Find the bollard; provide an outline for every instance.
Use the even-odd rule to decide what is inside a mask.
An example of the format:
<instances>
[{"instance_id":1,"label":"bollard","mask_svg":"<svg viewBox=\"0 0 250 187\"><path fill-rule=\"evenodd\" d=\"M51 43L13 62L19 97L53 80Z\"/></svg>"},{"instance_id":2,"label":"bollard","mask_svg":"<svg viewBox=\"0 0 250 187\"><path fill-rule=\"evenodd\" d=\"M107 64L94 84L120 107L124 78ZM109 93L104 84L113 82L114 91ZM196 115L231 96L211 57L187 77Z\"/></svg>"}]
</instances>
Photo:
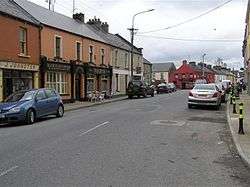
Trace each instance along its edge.
<instances>
[{"instance_id":1,"label":"bollard","mask_svg":"<svg viewBox=\"0 0 250 187\"><path fill-rule=\"evenodd\" d=\"M233 97L233 114L237 114L236 109L236 99L234 95Z\"/></svg>"},{"instance_id":2,"label":"bollard","mask_svg":"<svg viewBox=\"0 0 250 187\"><path fill-rule=\"evenodd\" d=\"M244 119L243 112L243 103L240 103L239 106L239 127L238 134L240 134L244 135L245 133L244 134L243 123L243 117Z\"/></svg>"}]
</instances>

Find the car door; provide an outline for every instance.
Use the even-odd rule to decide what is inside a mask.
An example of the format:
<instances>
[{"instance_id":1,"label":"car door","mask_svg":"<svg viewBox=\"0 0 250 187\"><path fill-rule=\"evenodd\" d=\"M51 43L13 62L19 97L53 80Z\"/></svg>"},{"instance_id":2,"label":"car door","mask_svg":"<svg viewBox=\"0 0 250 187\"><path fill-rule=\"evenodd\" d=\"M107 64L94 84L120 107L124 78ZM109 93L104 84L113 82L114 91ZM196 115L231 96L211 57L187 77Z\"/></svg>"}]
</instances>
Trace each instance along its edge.
<instances>
[{"instance_id":1,"label":"car door","mask_svg":"<svg viewBox=\"0 0 250 187\"><path fill-rule=\"evenodd\" d=\"M55 114L57 110L58 104L58 97L54 90L49 89L45 89L45 93L47 97L47 101L48 111L49 114Z\"/></svg>"},{"instance_id":2,"label":"car door","mask_svg":"<svg viewBox=\"0 0 250 187\"><path fill-rule=\"evenodd\" d=\"M44 90L38 90L38 91L35 97L35 106L37 111L36 111L37 113L37 117L39 117L47 115L49 111L48 102L48 98L47 98L45 93Z\"/></svg>"}]
</instances>

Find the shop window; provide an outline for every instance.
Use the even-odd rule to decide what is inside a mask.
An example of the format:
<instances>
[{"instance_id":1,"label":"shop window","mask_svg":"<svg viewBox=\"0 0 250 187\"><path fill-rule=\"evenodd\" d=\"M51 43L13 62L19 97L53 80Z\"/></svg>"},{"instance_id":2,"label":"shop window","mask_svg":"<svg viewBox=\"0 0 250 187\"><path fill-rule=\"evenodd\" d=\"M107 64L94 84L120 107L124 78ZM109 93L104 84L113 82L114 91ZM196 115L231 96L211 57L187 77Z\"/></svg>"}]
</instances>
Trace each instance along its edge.
<instances>
[{"instance_id":1,"label":"shop window","mask_svg":"<svg viewBox=\"0 0 250 187\"><path fill-rule=\"evenodd\" d=\"M175 74L175 78L178 79L178 74Z\"/></svg>"},{"instance_id":2,"label":"shop window","mask_svg":"<svg viewBox=\"0 0 250 187\"><path fill-rule=\"evenodd\" d=\"M54 48L55 52L55 57L60 58L62 55L62 40L60 36L55 36L55 50Z\"/></svg>"},{"instance_id":3,"label":"shop window","mask_svg":"<svg viewBox=\"0 0 250 187\"><path fill-rule=\"evenodd\" d=\"M80 42L76 42L76 59L78 60L82 60L82 50L81 43Z\"/></svg>"},{"instance_id":4,"label":"shop window","mask_svg":"<svg viewBox=\"0 0 250 187\"><path fill-rule=\"evenodd\" d=\"M67 79L67 75L66 73L56 72L47 72L47 76L46 85L47 88L54 89L60 94L68 94L68 89L67 85L68 85Z\"/></svg>"},{"instance_id":5,"label":"shop window","mask_svg":"<svg viewBox=\"0 0 250 187\"><path fill-rule=\"evenodd\" d=\"M20 54L27 55L27 30L26 28L22 28L21 26L20 31L19 35L20 33L19 40L20 50Z\"/></svg>"},{"instance_id":6,"label":"shop window","mask_svg":"<svg viewBox=\"0 0 250 187\"><path fill-rule=\"evenodd\" d=\"M101 56L100 55L101 59L101 64L102 64L106 63L104 62L105 58L105 50L103 49L100 50Z\"/></svg>"},{"instance_id":7,"label":"shop window","mask_svg":"<svg viewBox=\"0 0 250 187\"><path fill-rule=\"evenodd\" d=\"M94 78L88 78L87 81L87 92L91 92L95 90L94 82Z\"/></svg>"}]
</instances>

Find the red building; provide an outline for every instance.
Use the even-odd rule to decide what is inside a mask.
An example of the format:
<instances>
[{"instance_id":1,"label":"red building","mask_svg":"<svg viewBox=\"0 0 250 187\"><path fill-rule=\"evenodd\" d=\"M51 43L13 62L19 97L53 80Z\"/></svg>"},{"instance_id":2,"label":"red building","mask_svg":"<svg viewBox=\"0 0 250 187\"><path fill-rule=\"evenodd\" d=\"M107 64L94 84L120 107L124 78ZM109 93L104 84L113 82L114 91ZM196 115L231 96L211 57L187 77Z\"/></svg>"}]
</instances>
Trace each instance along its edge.
<instances>
[{"instance_id":1,"label":"red building","mask_svg":"<svg viewBox=\"0 0 250 187\"><path fill-rule=\"evenodd\" d=\"M175 84L177 88L186 89L190 89L193 87L194 83L197 79L202 79L203 77L203 70L202 65L200 62L197 66L195 62L191 62L188 64L186 60L184 60L182 66L180 67L175 71L170 74L170 82L176 83ZM215 74L212 69L211 65L208 65L204 64L204 79L206 79L208 83L213 83L215 80Z\"/></svg>"}]
</instances>

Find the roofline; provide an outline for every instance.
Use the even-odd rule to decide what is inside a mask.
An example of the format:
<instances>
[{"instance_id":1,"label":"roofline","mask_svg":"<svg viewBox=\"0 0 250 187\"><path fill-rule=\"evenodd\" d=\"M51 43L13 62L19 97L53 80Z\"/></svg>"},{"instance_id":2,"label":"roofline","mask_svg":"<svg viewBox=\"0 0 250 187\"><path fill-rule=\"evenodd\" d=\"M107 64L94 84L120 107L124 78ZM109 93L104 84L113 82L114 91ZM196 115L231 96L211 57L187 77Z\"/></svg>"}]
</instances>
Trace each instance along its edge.
<instances>
[{"instance_id":1,"label":"roofline","mask_svg":"<svg viewBox=\"0 0 250 187\"><path fill-rule=\"evenodd\" d=\"M0 15L2 15L2 16L10 18L15 19L22 22L26 22L30 24L39 28L41 27L41 24L31 22L26 20L13 15L9 14L5 12L0 11Z\"/></svg>"},{"instance_id":2,"label":"roofline","mask_svg":"<svg viewBox=\"0 0 250 187\"><path fill-rule=\"evenodd\" d=\"M130 42L119 34L117 33L118 34L114 34L119 37L131 46L133 45L131 44L133 43ZM134 45L132 46L135 48L138 50L140 49ZM142 53L143 52L139 53L142 54Z\"/></svg>"},{"instance_id":3,"label":"roofline","mask_svg":"<svg viewBox=\"0 0 250 187\"><path fill-rule=\"evenodd\" d=\"M100 29L99 31L99 28L97 26L93 25L88 25L87 23L87 26L91 27L91 31L92 29L97 31L92 31L95 32L99 37L103 38L96 32L98 31L102 32L105 34L110 34L116 36L116 34L109 33L105 33L106 32ZM107 45L110 45L112 47L117 48L121 50L124 50L128 52L132 52L131 51L124 48L120 47L107 43ZM143 53L133 52L140 55ZM93 28L94 27L96 28Z\"/></svg>"}]
</instances>

